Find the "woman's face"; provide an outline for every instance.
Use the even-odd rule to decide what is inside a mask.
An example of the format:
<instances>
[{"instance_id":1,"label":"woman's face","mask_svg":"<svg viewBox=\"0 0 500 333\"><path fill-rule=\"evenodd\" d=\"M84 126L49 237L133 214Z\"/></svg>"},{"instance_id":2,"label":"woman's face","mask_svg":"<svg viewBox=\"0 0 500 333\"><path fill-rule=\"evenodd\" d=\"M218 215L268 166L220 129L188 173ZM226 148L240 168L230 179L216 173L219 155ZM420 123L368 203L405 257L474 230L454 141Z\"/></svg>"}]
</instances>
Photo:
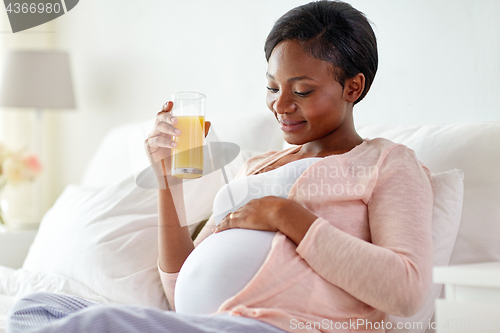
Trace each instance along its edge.
<instances>
[{"instance_id":1,"label":"woman's face","mask_svg":"<svg viewBox=\"0 0 500 333\"><path fill-rule=\"evenodd\" d=\"M284 139L291 144L302 144L322 139L342 128L348 111L348 103L343 97L343 89L340 83L335 80L331 63L317 59L304 52L298 41L294 40L288 40L279 43L273 50L269 60L267 75L268 80L267 105L277 119L284 134Z\"/></svg>"}]
</instances>

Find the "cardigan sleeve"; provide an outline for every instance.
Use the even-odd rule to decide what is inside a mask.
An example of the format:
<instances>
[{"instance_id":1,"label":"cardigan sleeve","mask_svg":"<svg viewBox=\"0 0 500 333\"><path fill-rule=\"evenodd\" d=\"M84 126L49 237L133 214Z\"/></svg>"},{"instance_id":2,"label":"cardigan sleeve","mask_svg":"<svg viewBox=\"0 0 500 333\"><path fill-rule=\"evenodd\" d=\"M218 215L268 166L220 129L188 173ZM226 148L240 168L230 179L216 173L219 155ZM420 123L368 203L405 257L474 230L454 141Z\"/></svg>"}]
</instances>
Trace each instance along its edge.
<instances>
[{"instance_id":1,"label":"cardigan sleeve","mask_svg":"<svg viewBox=\"0 0 500 333\"><path fill-rule=\"evenodd\" d=\"M418 311L424 301L431 282L432 256L432 241L431 228L433 204L433 187L430 171L418 161L414 152L407 147L398 145L390 150L380 163L375 186L367 204L369 228L371 236L371 242L360 239L341 230L322 218L315 220L298 246L296 251L309 265L313 270L326 280L367 304L386 313L401 316L410 316Z\"/></svg>"}]
</instances>

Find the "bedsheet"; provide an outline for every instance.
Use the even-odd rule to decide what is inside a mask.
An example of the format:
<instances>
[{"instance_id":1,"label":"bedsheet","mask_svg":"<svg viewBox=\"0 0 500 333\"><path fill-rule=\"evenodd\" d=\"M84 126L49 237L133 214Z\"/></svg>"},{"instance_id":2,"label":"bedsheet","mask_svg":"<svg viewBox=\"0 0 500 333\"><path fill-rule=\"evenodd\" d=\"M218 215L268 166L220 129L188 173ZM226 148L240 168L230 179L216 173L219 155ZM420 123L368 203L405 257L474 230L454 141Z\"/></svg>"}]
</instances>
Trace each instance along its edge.
<instances>
[{"instance_id":1,"label":"bedsheet","mask_svg":"<svg viewBox=\"0 0 500 333\"><path fill-rule=\"evenodd\" d=\"M68 295L81 297L87 299L103 303L114 304L119 304L103 297L79 282L53 273L38 272L32 272L22 268L16 270L5 266L0 266L0 333L6 333L6 316L10 308L18 298L33 292L41 291L59 293Z\"/></svg>"},{"instance_id":2,"label":"bedsheet","mask_svg":"<svg viewBox=\"0 0 500 333\"><path fill-rule=\"evenodd\" d=\"M6 316L10 308L16 299L12 296L0 295L0 333L6 333Z\"/></svg>"},{"instance_id":3,"label":"bedsheet","mask_svg":"<svg viewBox=\"0 0 500 333\"><path fill-rule=\"evenodd\" d=\"M15 297L3 294L3 288L0 294L0 333L6 333L6 316L10 308L15 301ZM0 266L0 285L6 284L6 280L10 280L10 277L15 270L7 267Z\"/></svg>"}]
</instances>

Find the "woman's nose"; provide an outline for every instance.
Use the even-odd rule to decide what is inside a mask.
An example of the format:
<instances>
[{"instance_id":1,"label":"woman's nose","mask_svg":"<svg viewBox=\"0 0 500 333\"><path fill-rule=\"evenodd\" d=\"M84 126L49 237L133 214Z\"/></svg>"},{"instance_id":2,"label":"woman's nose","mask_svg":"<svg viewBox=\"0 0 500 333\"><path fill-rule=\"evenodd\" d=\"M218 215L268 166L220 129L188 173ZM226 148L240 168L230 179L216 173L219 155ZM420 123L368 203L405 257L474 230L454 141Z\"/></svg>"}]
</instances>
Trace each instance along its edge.
<instances>
[{"instance_id":1,"label":"woman's nose","mask_svg":"<svg viewBox=\"0 0 500 333\"><path fill-rule=\"evenodd\" d=\"M279 95L276 99L273 105L273 108L275 112L281 114L294 112L296 108L296 106L293 102L293 100L289 98L284 94L279 94Z\"/></svg>"}]
</instances>

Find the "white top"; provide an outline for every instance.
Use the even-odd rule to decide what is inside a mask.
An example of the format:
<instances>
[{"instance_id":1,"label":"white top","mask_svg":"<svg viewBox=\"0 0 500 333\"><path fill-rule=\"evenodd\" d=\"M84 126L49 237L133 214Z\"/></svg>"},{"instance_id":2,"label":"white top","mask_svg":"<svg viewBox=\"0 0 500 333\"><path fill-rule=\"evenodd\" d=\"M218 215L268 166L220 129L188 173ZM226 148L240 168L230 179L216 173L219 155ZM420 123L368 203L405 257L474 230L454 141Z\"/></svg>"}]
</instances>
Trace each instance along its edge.
<instances>
[{"instance_id":1,"label":"white top","mask_svg":"<svg viewBox=\"0 0 500 333\"><path fill-rule=\"evenodd\" d=\"M262 231L245 229L231 229L216 234L212 234L195 248L188 257L180 270L175 287L175 297L176 311L180 313L203 314L214 313L224 301L233 296L243 289L257 272L266 259L271 247L275 232ZM270 195L286 198L292 186L300 175L311 165L322 158L307 158L294 161L268 172L234 180L220 189L214 200L213 211L216 224L220 223L225 216L243 206L252 199Z\"/></svg>"}]
</instances>

